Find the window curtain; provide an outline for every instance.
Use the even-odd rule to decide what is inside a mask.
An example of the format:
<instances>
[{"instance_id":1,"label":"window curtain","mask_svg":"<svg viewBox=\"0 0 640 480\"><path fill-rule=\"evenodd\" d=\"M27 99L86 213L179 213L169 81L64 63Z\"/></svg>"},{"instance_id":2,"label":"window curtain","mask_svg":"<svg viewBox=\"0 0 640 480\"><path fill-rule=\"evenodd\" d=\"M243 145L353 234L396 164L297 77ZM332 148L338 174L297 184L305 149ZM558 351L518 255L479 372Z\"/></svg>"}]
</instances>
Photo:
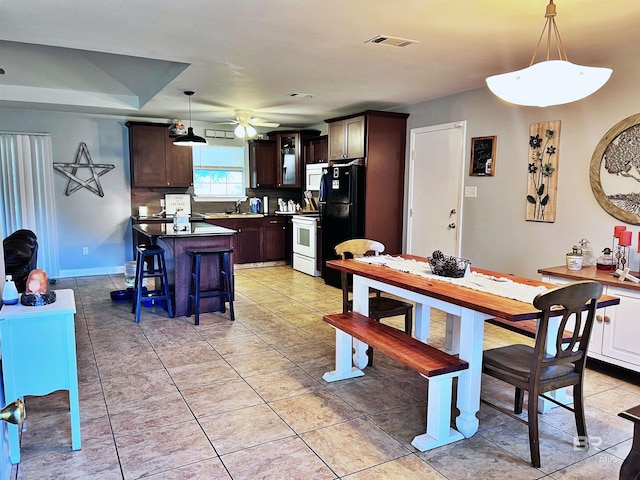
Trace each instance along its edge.
<instances>
[{"instance_id":1,"label":"window curtain","mask_svg":"<svg viewBox=\"0 0 640 480\"><path fill-rule=\"evenodd\" d=\"M38 239L38 267L44 269L51 278L59 275L58 240L55 203L52 147L51 136L47 134L24 134L0 133L0 229L5 237L18 229L28 229L33 231Z\"/></svg>"}]
</instances>

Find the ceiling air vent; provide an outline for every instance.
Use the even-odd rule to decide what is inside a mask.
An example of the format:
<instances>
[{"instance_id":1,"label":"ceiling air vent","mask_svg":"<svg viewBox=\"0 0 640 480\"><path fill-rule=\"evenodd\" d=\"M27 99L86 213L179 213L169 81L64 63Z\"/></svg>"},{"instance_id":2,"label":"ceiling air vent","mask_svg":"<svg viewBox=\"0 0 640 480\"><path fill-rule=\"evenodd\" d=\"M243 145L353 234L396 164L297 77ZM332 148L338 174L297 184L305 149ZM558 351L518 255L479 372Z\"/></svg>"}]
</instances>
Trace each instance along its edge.
<instances>
[{"instance_id":1,"label":"ceiling air vent","mask_svg":"<svg viewBox=\"0 0 640 480\"><path fill-rule=\"evenodd\" d=\"M419 43L418 41L396 37L389 36L385 35L378 35L364 42L365 43L370 43L389 46L396 47L404 47L410 45L414 43Z\"/></svg>"}]
</instances>

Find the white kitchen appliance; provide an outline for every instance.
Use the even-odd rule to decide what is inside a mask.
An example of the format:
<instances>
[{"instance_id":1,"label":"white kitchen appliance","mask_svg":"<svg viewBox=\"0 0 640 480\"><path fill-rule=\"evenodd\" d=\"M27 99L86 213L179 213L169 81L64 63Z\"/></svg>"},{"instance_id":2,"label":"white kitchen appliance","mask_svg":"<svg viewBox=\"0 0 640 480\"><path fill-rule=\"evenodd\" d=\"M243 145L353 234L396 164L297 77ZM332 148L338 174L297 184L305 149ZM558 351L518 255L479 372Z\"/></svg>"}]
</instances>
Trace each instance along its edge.
<instances>
[{"instance_id":1,"label":"white kitchen appliance","mask_svg":"<svg viewBox=\"0 0 640 480\"><path fill-rule=\"evenodd\" d=\"M312 214L304 215L292 215L293 235L293 267L294 269L312 276L320 276L321 272L317 267L317 249L318 245L317 238L317 227L318 215Z\"/></svg>"},{"instance_id":2,"label":"white kitchen appliance","mask_svg":"<svg viewBox=\"0 0 640 480\"><path fill-rule=\"evenodd\" d=\"M314 164L306 164L306 190L318 191L320 188L320 182L322 175L324 169L328 168L328 163L318 163Z\"/></svg>"}]
</instances>

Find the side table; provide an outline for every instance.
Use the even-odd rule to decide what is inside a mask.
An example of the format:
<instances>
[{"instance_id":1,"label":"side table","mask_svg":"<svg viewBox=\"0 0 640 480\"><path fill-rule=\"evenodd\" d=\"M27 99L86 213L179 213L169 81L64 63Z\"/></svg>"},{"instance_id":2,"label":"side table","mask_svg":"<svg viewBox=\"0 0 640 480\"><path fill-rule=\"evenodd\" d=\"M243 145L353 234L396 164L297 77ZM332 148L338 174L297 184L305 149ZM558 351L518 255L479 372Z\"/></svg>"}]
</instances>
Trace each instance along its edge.
<instances>
[{"instance_id":1,"label":"side table","mask_svg":"<svg viewBox=\"0 0 640 480\"><path fill-rule=\"evenodd\" d=\"M45 395L58 390L68 390L69 396L72 444L72 450L81 449L79 400L74 322L74 315L76 311L73 289L56 290L56 302L42 306L4 305L0 310L0 344L2 359L2 377L4 384L5 403L30 395ZM13 464L20 462L20 450L18 425L7 424L9 439L10 460Z\"/></svg>"}]
</instances>

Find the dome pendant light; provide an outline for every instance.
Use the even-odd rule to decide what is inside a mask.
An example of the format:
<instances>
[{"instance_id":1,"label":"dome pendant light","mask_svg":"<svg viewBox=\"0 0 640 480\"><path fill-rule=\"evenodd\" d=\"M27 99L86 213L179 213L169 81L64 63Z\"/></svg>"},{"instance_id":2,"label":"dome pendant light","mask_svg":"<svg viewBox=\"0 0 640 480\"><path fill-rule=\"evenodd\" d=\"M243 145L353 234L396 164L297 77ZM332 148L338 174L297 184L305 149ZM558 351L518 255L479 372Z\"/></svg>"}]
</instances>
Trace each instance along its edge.
<instances>
[{"instance_id":1,"label":"dome pendant light","mask_svg":"<svg viewBox=\"0 0 640 480\"><path fill-rule=\"evenodd\" d=\"M183 146L200 146L207 145L207 142L204 138L197 136L193 133L193 129L191 125L191 97L196 92L190 91L185 91L184 94L188 96L189 100L189 126L186 134L176 138L173 143L174 145Z\"/></svg>"},{"instance_id":2,"label":"dome pendant light","mask_svg":"<svg viewBox=\"0 0 640 480\"><path fill-rule=\"evenodd\" d=\"M518 71L487 77L486 82L488 87L495 95L508 102L519 105L544 107L569 103L582 99L592 94L603 86L608 80L613 70L608 68L581 66L569 62L555 21L556 11L556 5L551 0L546 9L546 22L536 48L529 67ZM546 30L547 34L546 60L533 64ZM550 44L553 30L560 60L550 60Z\"/></svg>"}]
</instances>

